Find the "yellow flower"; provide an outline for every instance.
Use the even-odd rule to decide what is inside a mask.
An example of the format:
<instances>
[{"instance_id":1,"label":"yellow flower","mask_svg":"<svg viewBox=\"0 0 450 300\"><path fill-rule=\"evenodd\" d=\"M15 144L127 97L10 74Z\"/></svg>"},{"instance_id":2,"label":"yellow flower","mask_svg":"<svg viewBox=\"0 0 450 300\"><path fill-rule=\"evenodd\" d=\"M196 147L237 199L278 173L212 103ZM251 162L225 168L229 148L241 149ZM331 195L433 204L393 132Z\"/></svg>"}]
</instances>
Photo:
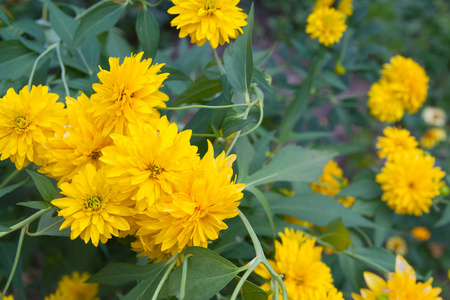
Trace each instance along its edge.
<instances>
[{"instance_id":1,"label":"yellow flower","mask_svg":"<svg viewBox=\"0 0 450 300\"><path fill-rule=\"evenodd\" d=\"M323 288L315 290L316 289L308 289L301 299L304 300L344 300L342 293L343 292L339 292L336 288L334 288L328 291Z\"/></svg>"},{"instance_id":2,"label":"yellow flower","mask_svg":"<svg viewBox=\"0 0 450 300\"><path fill-rule=\"evenodd\" d=\"M338 200L342 205L346 207L350 207L353 206L353 205L356 200L354 197L349 196L347 197L339 197Z\"/></svg>"},{"instance_id":3,"label":"yellow flower","mask_svg":"<svg viewBox=\"0 0 450 300\"><path fill-rule=\"evenodd\" d=\"M92 106L89 110L93 115L96 120L96 124L99 128L103 128L102 135L106 136L112 132L123 134L127 132L128 124L133 123L140 120L148 122L159 118L159 113L154 107L156 106L165 107L164 101L168 101L168 96L158 90L162 85L163 81L168 77L168 73L158 74L164 64L156 64L151 66L152 59L147 59L141 60L143 52L126 58L120 66L119 62L119 58L109 58L110 71L102 70L98 73L98 77L102 84L96 83L92 86L96 93L91 96Z\"/></svg>"},{"instance_id":4,"label":"yellow flower","mask_svg":"<svg viewBox=\"0 0 450 300\"><path fill-rule=\"evenodd\" d=\"M108 136L103 138L101 129L96 126L92 113L87 112L92 107L92 103L86 95L82 94L77 100L67 97L66 101L67 105L67 111L69 123L66 127L64 134L57 134L53 137L49 138L44 156L47 164L38 171L57 179L60 183L70 181L74 175L87 164L93 164L98 170L103 164L99 159L102 155L102 149L112 143L112 139Z\"/></svg>"},{"instance_id":5,"label":"yellow flower","mask_svg":"<svg viewBox=\"0 0 450 300\"><path fill-rule=\"evenodd\" d=\"M383 122L394 122L398 121L403 117L404 113L404 107L402 102L396 95L391 85L385 80L381 80L378 82L373 84L370 89L368 93L369 98L368 101L368 105L370 112L374 117Z\"/></svg>"},{"instance_id":6,"label":"yellow flower","mask_svg":"<svg viewBox=\"0 0 450 300\"><path fill-rule=\"evenodd\" d=\"M61 193L68 197L53 200L52 204L60 208L58 215L62 216L66 219L61 226L60 230L71 226L71 240L79 236L87 243L90 239L94 245L98 246L99 240L104 243L113 236L118 236L120 230L129 230L130 226L125 217L132 214L130 209L124 205L124 201L129 198L129 194L114 189L105 182L106 173L104 169L96 170L93 165L87 164L78 174L74 176L71 183L63 183L60 185Z\"/></svg>"},{"instance_id":7,"label":"yellow flower","mask_svg":"<svg viewBox=\"0 0 450 300\"><path fill-rule=\"evenodd\" d=\"M431 236L431 235L430 231L426 228L422 226L416 226L418 227L414 227L410 232L411 236L420 241L427 241Z\"/></svg>"},{"instance_id":8,"label":"yellow flower","mask_svg":"<svg viewBox=\"0 0 450 300\"><path fill-rule=\"evenodd\" d=\"M341 0L339 4L337 9L342 13L347 16L351 16L353 13L353 8L352 1L354 0Z\"/></svg>"},{"instance_id":9,"label":"yellow flower","mask_svg":"<svg viewBox=\"0 0 450 300\"><path fill-rule=\"evenodd\" d=\"M45 300L76 300L80 299L87 300L98 300L101 298L97 297L98 291L98 284L94 283L84 283L90 277L89 273L85 272L81 274L75 270L70 277L65 274L58 283L55 293L45 297Z\"/></svg>"},{"instance_id":10,"label":"yellow flower","mask_svg":"<svg viewBox=\"0 0 450 300\"><path fill-rule=\"evenodd\" d=\"M334 0L317 0L316 2L313 10L315 11L320 9L323 8L329 8L334 4Z\"/></svg>"},{"instance_id":11,"label":"yellow flower","mask_svg":"<svg viewBox=\"0 0 450 300\"><path fill-rule=\"evenodd\" d=\"M389 238L388 238L386 242L386 249L387 249L396 253L403 256L407 254L407 249L408 251L406 240L402 237L398 236L394 236Z\"/></svg>"},{"instance_id":12,"label":"yellow flower","mask_svg":"<svg viewBox=\"0 0 450 300\"><path fill-rule=\"evenodd\" d=\"M425 107L421 115L422 119L424 120L426 124L433 126L441 127L445 126L447 120L447 116L445 111L441 108L437 107Z\"/></svg>"},{"instance_id":13,"label":"yellow flower","mask_svg":"<svg viewBox=\"0 0 450 300\"><path fill-rule=\"evenodd\" d=\"M189 35L191 39L191 43L196 43L198 47L204 44L208 40L212 48L217 48L219 43L222 45L229 42L230 38L236 39L238 35L243 33L242 27L247 25L246 19L247 15L243 13L241 8L237 7L239 0L171 0L175 5L168 10L169 14L178 15L171 22L171 26L176 27L180 30L179 37L183 38Z\"/></svg>"},{"instance_id":14,"label":"yellow flower","mask_svg":"<svg viewBox=\"0 0 450 300\"><path fill-rule=\"evenodd\" d=\"M326 46L330 46L339 41L343 34L346 29L345 16L333 8L329 8L326 7L315 10L307 19L306 33L310 34L312 39L318 38L320 43Z\"/></svg>"},{"instance_id":15,"label":"yellow flower","mask_svg":"<svg viewBox=\"0 0 450 300\"><path fill-rule=\"evenodd\" d=\"M383 131L384 137L378 137L376 146L379 150L377 155L381 158L387 158L391 157L394 153L407 152L416 149L418 143L414 137L410 135L409 131L405 129L390 127L386 127Z\"/></svg>"},{"instance_id":16,"label":"yellow flower","mask_svg":"<svg viewBox=\"0 0 450 300\"><path fill-rule=\"evenodd\" d=\"M157 123L155 127L141 122L129 125L131 136L125 136L117 134L111 135L115 145L103 148L103 156L99 159L111 167L108 172L108 182L119 187L126 192L133 192L137 210L142 211L155 203L161 195L172 193L175 184L180 178L182 171L189 170L198 162L197 147L190 145L191 130L179 132L176 123L171 124L164 115Z\"/></svg>"},{"instance_id":17,"label":"yellow flower","mask_svg":"<svg viewBox=\"0 0 450 300\"><path fill-rule=\"evenodd\" d=\"M38 86L33 86L29 92L27 85L17 94L13 88L8 89L6 95L0 99L0 145L1 161L10 158L15 164L16 168L20 170L30 162L34 162L39 165L43 163L41 156L44 150L42 145L46 142L48 137L54 135L55 130L62 129L66 122L65 112L63 103L57 102L59 95L48 92L48 86Z\"/></svg>"},{"instance_id":18,"label":"yellow flower","mask_svg":"<svg viewBox=\"0 0 450 300\"><path fill-rule=\"evenodd\" d=\"M424 155L422 151L418 150L411 150L410 152L400 153L392 156L392 159L388 160L382 170L376 177L376 181L380 184L383 191L382 200L387 202L387 205L398 214L409 214L419 216L424 213L428 213L434 197L440 194L439 188L444 184L441 180L446 174L438 167L434 167L435 159L429 155Z\"/></svg>"},{"instance_id":19,"label":"yellow flower","mask_svg":"<svg viewBox=\"0 0 450 300\"><path fill-rule=\"evenodd\" d=\"M447 136L445 130L441 128L434 128L432 129L428 129L424 135L425 136L422 136L420 140L420 144L423 148L427 149L431 149L441 142L446 140Z\"/></svg>"},{"instance_id":20,"label":"yellow flower","mask_svg":"<svg viewBox=\"0 0 450 300\"><path fill-rule=\"evenodd\" d=\"M236 184L232 178L232 164L237 156L233 155L226 157L224 152L214 159L214 150L210 142L208 142L208 151L195 169L184 172L183 181L178 182L173 193L162 198L138 216L140 220L136 221L141 227L136 234L138 237L149 236L139 241L145 243L149 242L149 249L154 248L153 243L160 247L159 251L172 254L181 251L188 246L198 246L207 247L208 242L217 239L219 231L228 228L223 220L235 217L238 213L237 209L245 184ZM144 250L147 245L143 245Z\"/></svg>"},{"instance_id":21,"label":"yellow flower","mask_svg":"<svg viewBox=\"0 0 450 300\"><path fill-rule=\"evenodd\" d=\"M3 298L3 300L14 300L14 297L11 295L6 296L6 294ZM0 295L1 297L1 292Z\"/></svg>"},{"instance_id":22,"label":"yellow flower","mask_svg":"<svg viewBox=\"0 0 450 300\"><path fill-rule=\"evenodd\" d=\"M405 108L408 109L409 113L415 113L422 105L425 101L427 96L428 84L429 79L426 74L424 69L416 62L410 58L406 58L399 55L391 58L390 63L383 66L382 77L389 82L396 98L400 100Z\"/></svg>"},{"instance_id":23,"label":"yellow flower","mask_svg":"<svg viewBox=\"0 0 450 300\"><path fill-rule=\"evenodd\" d=\"M281 242L275 241L275 260L268 260L276 273L283 274L283 280L287 290L288 298L294 300L303 299L304 295L310 290L319 290L330 291L335 288L332 284L333 280L330 269L325 263L321 262L321 257L322 247L315 247L315 239L311 239L305 236L302 232L286 228L284 233L280 232ZM266 279L270 279L270 275L263 265L259 265L254 272ZM260 287L266 290L271 286L267 283Z\"/></svg>"},{"instance_id":24,"label":"yellow flower","mask_svg":"<svg viewBox=\"0 0 450 300\"><path fill-rule=\"evenodd\" d=\"M346 186L348 181L343 175L343 171L338 165L335 161L329 161L325 167L322 175L318 180L318 184L313 183L309 184L314 192L319 193L326 195L333 196L338 193L342 187Z\"/></svg>"},{"instance_id":25,"label":"yellow flower","mask_svg":"<svg viewBox=\"0 0 450 300\"><path fill-rule=\"evenodd\" d=\"M395 273L389 273L387 276L388 280L386 281L374 274L369 272L364 272L364 278L369 289L360 289L360 295L353 293L352 295L354 300L367 300L390 299L428 300L442 300L442 298L438 296L441 292L441 288L433 288L431 284L434 278L430 278L426 283L416 282L416 275L414 270L406 261L402 256L398 255L396 257Z\"/></svg>"}]
</instances>

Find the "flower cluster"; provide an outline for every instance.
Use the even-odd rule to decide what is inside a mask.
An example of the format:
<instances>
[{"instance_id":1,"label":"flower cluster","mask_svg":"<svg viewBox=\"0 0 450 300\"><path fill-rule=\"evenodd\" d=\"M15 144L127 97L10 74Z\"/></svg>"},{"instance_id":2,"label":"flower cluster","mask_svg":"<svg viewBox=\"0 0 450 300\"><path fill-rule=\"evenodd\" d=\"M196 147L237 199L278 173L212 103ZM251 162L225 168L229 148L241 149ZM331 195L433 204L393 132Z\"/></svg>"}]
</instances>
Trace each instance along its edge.
<instances>
[{"instance_id":1,"label":"flower cluster","mask_svg":"<svg viewBox=\"0 0 450 300\"><path fill-rule=\"evenodd\" d=\"M372 273L368 272L364 272L364 277L369 289L360 289L360 295L353 293L352 295L354 300L390 299L406 299L429 300L443 300L439 295L441 292L441 288L434 288L431 286L433 278L424 283L416 281L416 275L414 270L401 255L396 256L395 272L387 274L387 281Z\"/></svg>"},{"instance_id":2,"label":"flower cluster","mask_svg":"<svg viewBox=\"0 0 450 300\"><path fill-rule=\"evenodd\" d=\"M55 293L49 295L45 297L45 300L76 300L80 299L89 300L98 300L101 299L97 296L98 292L98 288L99 284L95 283L84 283L90 277L89 273L85 272L81 274L75 270L70 277L65 274L58 283Z\"/></svg>"},{"instance_id":3,"label":"flower cluster","mask_svg":"<svg viewBox=\"0 0 450 300\"><path fill-rule=\"evenodd\" d=\"M409 131L406 129L391 127L386 127L383 131L384 137L378 137L376 147L379 149L378 154L379 158L386 158L388 159L397 153L404 153L413 150L417 148L418 144L414 136L411 136Z\"/></svg>"},{"instance_id":4,"label":"flower cluster","mask_svg":"<svg viewBox=\"0 0 450 300\"><path fill-rule=\"evenodd\" d=\"M439 143L444 141L447 139L447 135L445 130L441 128L431 128L426 131L424 135L420 138L420 143L421 147L427 149L431 149L438 145Z\"/></svg>"},{"instance_id":5,"label":"flower cluster","mask_svg":"<svg viewBox=\"0 0 450 300\"><path fill-rule=\"evenodd\" d=\"M374 117L384 122L394 122L398 121L403 117L405 109L410 113L416 113L425 101L427 96L428 84L429 79L426 74L424 69L416 62L409 58L398 55L391 58L390 63L383 65L382 76L378 82L373 84L368 94L369 98L368 105L370 112Z\"/></svg>"}]
</instances>

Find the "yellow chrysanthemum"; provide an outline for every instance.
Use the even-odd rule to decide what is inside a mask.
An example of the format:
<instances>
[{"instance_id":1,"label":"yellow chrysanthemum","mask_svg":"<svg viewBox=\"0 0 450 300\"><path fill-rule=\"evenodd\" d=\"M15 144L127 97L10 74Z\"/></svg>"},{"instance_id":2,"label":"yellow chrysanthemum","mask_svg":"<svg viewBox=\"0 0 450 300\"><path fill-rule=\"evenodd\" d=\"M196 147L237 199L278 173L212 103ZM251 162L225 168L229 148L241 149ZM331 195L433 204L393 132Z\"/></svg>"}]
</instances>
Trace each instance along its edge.
<instances>
[{"instance_id":1,"label":"yellow chrysanthemum","mask_svg":"<svg viewBox=\"0 0 450 300\"><path fill-rule=\"evenodd\" d=\"M171 22L171 26L177 27L180 31L179 36L183 38L189 35L191 39L191 43L196 43L198 47L204 44L208 40L212 48L217 48L218 44L223 45L229 42L230 38L236 39L238 35L243 33L242 27L247 25L246 19L247 15L243 13L241 8L237 7L240 0L172 0L174 6L169 9L167 13L177 15Z\"/></svg>"},{"instance_id":2,"label":"yellow chrysanthemum","mask_svg":"<svg viewBox=\"0 0 450 300\"><path fill-rule=\"evenodd\" d=\"M399 236L394 236L389 238L388 238L386 242L386 249L394 252L395 253L403 256L407 254L407 250L408 250L406 241L403 237Z\"/></svg>"},{"instance_id":3,"label":"yellow chrysanthemum","mask_svg":"<svg viewBox=\"0 0 450 300\"><path fill-rule=\"evenodd\" d=\"M416 137L411 136L409 131L405 129L390 127L386 127L383 131L384 137L378 137L376 146L379 150L377 155L381 158L388 158L394 154L398 153L405 152L416 149L418 145L418 143L415 138Z\"/></svg>"},{"instance_id":4,"label":"yellow chrysanthemum","mask_svg":"<svg viewBox=\"0 0 450 300\"><path fill-rule=\"evenodd\" d=\"M284 233L280 232L281 242L275 241L275 261L268 260L276 273L283 274L283 280L287 290L288 298L294 300L303 299L304 295L310 290L319 290L330 291L335 288L332 284L333 280L330 269L325 263L321 262L321 257L322 247L315 247L315 239L311 239L302 234L301 232L286 228ZM263 265L259 265L254 272L266 279L271 279L270 275ZM267 283L260 287L266 290L271 286Z\"/></svg>"},{"instance_id":5,"label":"yellow chrysanthemum","mask_svg":"<svg viewBox=\"0 0 450 300\"><path fill-rule=\"evenodd\" d=\"M345 23L345 16L337 10L333 8L324 7L316 10L308 16L307 20L306 33L310 34L312 39L318 38L320 43L326 46L330 46L339 41L347 27Z\"/></svg>"},{"instance_id":6,"label":"yellow chrysanthemum","mask_svg":"<svg viewBox=\"0 0 450 300\"><path fill-rule=\"evenodd\" d=\"M317 0L315 3L314 9L313 10L315 11L322 8L329 8L334 4L334 0Z\"/></svg>"},{"instance_id":7,"label":"yellow chrysanthemum","mask_svg":"<svg viewBox=\"0 0 450 300\"><path fill-rule=\"evenodd\" d=\"M92 113L87 112L92 107L92 103L86 95L82 94L77 100L69 97L66 99L69 124L66 126L64 134L57 135L50 137L46 146L44 156L47 164L38 171L56 179L61 183L70 181L74 175L87 164L93 164L98 170L103 164L99 159L102 155L102 149L107 146L112 144L112 140L109 136L105 137L102 134L102 130L96 126Z\"/></svg>"},{"instance_id":8,"label":"yellow chrysanthemum","mask_svg":"<svg viewBox=\"0 0 450 300\"><path fill-rule=\"evenodd\" d=\"M431 235L430 231L426 228L422 226L416 226L418 227L414 227L410 232L411 236L420 241L426 241L430 239Z\"/></svg>"},{"instance_id":9,"label":"yellow chrysanthemum","mask_svg":"<svg viewBox=\"0 0 450 300\"><path fill-rule=\"evenodd\" d=\"M317 180L317 184L313 183L309 184L314 192L319 193L326 195L333 196L340 192L341 188L346 186L348 181L343 175L343 171L336 162L331 160L327 164L324 169L321 177Z\"/></svg>"},{"instance_id":10,"label":"yellow chrysanthemum","mask_svg":"<svg viewBox=\"0 0 450 300\"><path fill-rule=\"evenodd\" d=\"M95 283L84 283L90 277L89 273L85 272L81 274L75 270L70 277L65 274L58 283L55 293L45 297L45 300L77 300L81 299L86 300L98 300L101 299L97 296L99 284Z\"/></svg>"},{"instance_id":11,"label":"yellow chrysanthemum","mask_svg":"<svg viewBox=\"0 0 450 300\"><path fill-rule=\"evenodd\" d=\"M416 62L410 58L406 58L399 55L391 58L390 63L383 66L382 74L382 78L388 81L395 95L402 103L405 108L408 109L409 113L415 113L422 105L426 101L429 79L426 74L424 68L422 67Z\"/></svg>"},{"instance_id":12,"label":"yellow chrysanthemum","mask_svg":"<svg viewBox=\"0 0 450 300\"><path fill-rule=\"evenodd\" d=\"M353 8L352 1L354 0L341 0L337 8L340 12L347 16L351 16L353 13Z\"/></svg>"},{"instance_id":13,"label":"yellow chrysanthemum","mask_svg":"<svg viewBox=\"0 0 450 300\"><path fill-rule=\"evenodd\" d=\"M3 300L14 300L14 297L11 295L5 295L3 298ZM0 291L0 295L1 297L1 293Z\"/></svg>"},{"instance_id":14,"label":"yellow chrysanthemum","mask_svg":"<svg viewBox=\"0 0 450 300\"><path fill-rule=\"evenodd\" d=\"M439 295L441 292L441 288L433 288L431 285L434 278L430 278L426 283L416 282L416 275L414 270L401 255L397 255L395 269L395 273L389 273L387 276L388 280L386 281L374 274L369 272L364 272L364 278L369 289L360 289L360 295L353 293L352 295L354 300L367 300L390 299L426 300L443 300Z\"/></svg>"},{"instance_id":15,"label":"yellow chrysanthemum","mask_svg":"<svg viewBox=\"0 0 450 300\"><path fill-rule=\"evenodd\" d=\"M394 122L398 121L403 117L404 113L404 107L402 101L396 97L395 93L392 87L388 82L384 80L380 80L379 82L373 84L370 89L368 93L369 98L368 103L369 110L372 115L379 120L383 122Z\"/></svg>"},{"instance_id":16,"label":"yellow chrysanthemum","mask_svg":"<svg viewBox=\"0 0 450 300\"><path fill-rule=\"evenodd\" d=\"M178 182L173 193L160 199L157 203L141 213L137 222L141 227L136 234L140 238L143 248L151 249L161 247L157 251L171 254L182 251L186 246L198 246L207 247L208 242L217 239L219 231L228 228L223 220L235 217L238 213L239 201L243 195L244 184L236 184L232 178L232 164L237 156L233 155L226 157L224 151L215 159L213 146L208 141L208 151L197 167L184 173L183 181ZM160 252L155 254L149 253L149 258L161 256Z\"/></svg>"},{"instance_id":17,"label":"yellow chrysanthemum","mask_svg":"<svg viewBox=\"0 0 450 300\"><path fill-rule=\"evenodd\" d=\"M198 161L197 147L190 145L191 130L179 132L176 123L170 124L165 115L157 123L155 127L141 122L130 124L130 137L117 134L112 134L114 145L103 149L103 155L100 160L112 167L108 172L108 180L111 184L116 185L124 191L136 193L133 197L136 201L136 209L141 211L150 206L162 195L172 193L175 183L179 180L182 172L193 168Z\"/></svg>"},{"instance_id":18,"label":"yellow chrysanthemum","mask_svg":"<svg viewBox=\"0 0 450 300\"><path fill-rule=\"evenodd\" d=\"M21 169L30 162L34 162L37 164L42 164L43 143L46 143L48 137L54 135L58 129L62 129L66 122L65 112L63 103L57 102L59 95L48 92L48 86L38 86L32 86L30 92L27 85L17 94L13 88L8 89L6 95L0 99L0 145L1 161L9 158L14 162L17 169Z\"/></svg>"},{"instance_id":19,"label":"yellow chrysanthemum","mask_svg":"<svg viewBox=\"0 0 450 300\"><path fill-rule=\"evenodd\" d=\"M93 84L93 88L96 92L91 96L92 106L89 110L93 115L96 120L96 124L99 128L103 128L102 135L106 136L112 132L122 134L127 132L128 124L133 123L140 120L148 122L159 118L159 113L154 107L158 106L165 107L164 101L168 101L168 96L158 89L163 86L163 81L168 77L168 73L158 74L164 64L159 64L151 65L152 59L147 59L141 60L143 52L125 58L121 65L119 58L109 58L110 71L102 70L98 73L98 78L102 82Z\"/></svg>"},{"instance_id":20,"label":"yellow chrysanthemum","mask_svg":"<svg viewBox=\"0 0 450 300\"><path fill-rule=\"evenodd\" d=\"M392 156L392 159L388 160L383 168L381 173L377 174L376 179L384 192L381 199L386 202L389 207L399 214L409 214L419 216L424 213L428 213L434 197L440 194L439 188L445 184L441 180L446 174L438 167L434 167L435 159L429 155L424 155L422 151L417 150L413 150L405 153L399 153Z\"/></svg>"},{"instance_id":21,"label":"yellow chrysanthemum","mask_svg":"<svg viewBox=\"0 0 450 300\"><path fill-rule=\"evenodd\" d=\"M112 188L112 186L106 183L106 173L104 169L97 170L93 165L87 164L78 174L74 176L71 183L63 183L60 185L61 193L68 197L53 200L52 204L60 208L58 215L63 216L65 220L61 226L60 230L71 226L71 240L79 236L87 243L90 239L94 245L98 246L99 241L106 243L113 235L118 236L120 230L129 230L130 226L125 217L132 215L130 208L124 205L124 201L128 199L129 194L123 192Z\"/></svg>"},{"instance_id":22,"label":"yellow chrysanthemum","mask_svg":"<svg viewBox=\"0 0 450 300\"><path fill-rule=\"evenodd\" d=\"M323 288L315 290L316 289L308 289L301 299L304 300L344 300L342 292L340 292L335 288L332 289L328 291Z\"/></svg>"},{"instance_id":23,"label":"yellow chrysanthemum","mask_svg":"<svg viewBox=\"0 0 450 300\"><path fill-rule=\"evenodd\" d=\"M433 129L428 129L425 134L421 137L420 142L421 147L425 148L426 149L431 149L433 148L441 142L446 140L447 138L446 132L444 129L440 128L431 128Z\"/></svg>"}]
</instances>

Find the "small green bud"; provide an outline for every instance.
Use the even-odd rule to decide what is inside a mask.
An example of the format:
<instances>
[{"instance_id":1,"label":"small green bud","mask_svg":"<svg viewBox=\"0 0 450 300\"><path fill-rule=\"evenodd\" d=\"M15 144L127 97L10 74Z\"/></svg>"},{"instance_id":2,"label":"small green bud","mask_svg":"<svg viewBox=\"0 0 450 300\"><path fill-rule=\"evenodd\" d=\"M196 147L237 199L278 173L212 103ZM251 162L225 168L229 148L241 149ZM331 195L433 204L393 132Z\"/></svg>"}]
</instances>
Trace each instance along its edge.
<instances>
[{"instance_id":1,"label":"small green bud","mask_svg":"<svg viewBox=\"0 0 450 300\"><path fill-rule=\"evenodd\" d=\"M377 300L390 300L389 296L385 294L381 294L377 296L376 299Z\"/></svg>"},{"instance_id":2,"label":"small green bud","mask_svg":"<svg viewBox=\"0 0 450 300\"><path fill-rule=\"evenodd\" d=\"M448 196L450 193L450 188L446 185L444 185L440 187L440 194L444 196Z\"/></svg>"},{"instance_id":3,"label":"small green bud","mask_svg":"<svg viewBox=\"0 0 450 300\"><path fill-rule=\"evenodd\" d=\"M336 74L340 75L344 75L346 73L346 69L343 67L341 63L337 63L335 66L335 69L334 70Z\"/></svg>"}]
</instances>

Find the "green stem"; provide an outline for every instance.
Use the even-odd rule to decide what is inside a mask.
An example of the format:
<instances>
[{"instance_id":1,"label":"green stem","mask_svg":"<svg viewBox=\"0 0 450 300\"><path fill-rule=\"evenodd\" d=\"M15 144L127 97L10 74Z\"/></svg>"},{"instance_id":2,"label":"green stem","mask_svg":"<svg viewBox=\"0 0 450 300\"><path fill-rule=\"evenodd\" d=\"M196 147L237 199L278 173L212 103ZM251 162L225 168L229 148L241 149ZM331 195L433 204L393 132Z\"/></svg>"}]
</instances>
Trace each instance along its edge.
<instances>
[{"instance_id":1,"label":"green stem","mask_svg":"<svg viewBox=\"0 0 450 300\"><path fill-rule=\"evenodd\" d=\"M147 6L152 7L156 7L160 5L164 0L162 0L158 1L156 4L152 4L145 1L142 1L142 4L146 5L143 7Z\"/></svg>"},{"instance_id":2,"label":"green stem","mask_svg":"<svg viewBox=\"0 0 450 300\"><path fill-rule=\"evenodd\" d=\"M221 61L215 48L213 48L213 52L214 56L215 59L221 75L225 75L226 73Z\"/></svg>"},{"instance_id":3,"label":"green stem","mask_svg":"<svg viewBox=\"0 0 450 300\"><path fill-rule=\"evenodd\" d=\"M39 211L22 221L10 227L12 229L9 231L0 232L0 237L2 237L16 230L24 227L25 226L26 226L32 222L37 219L44 214L49 211L53 209L49 207L49 208L39 210Z\"/></svg>"},{"instance_id":4,"label":"green stem","mask_svg":"<svg viewBox=\"0 0 450 300\"><path fill-rule=\"evenodd\" d=\"M356 226L353 229L360 234L363 238L368 244L371 248L373 245L373 244L368 235L360 228Z\"/></svg>"},{"instance_id":5,"label":"green stem","mask_svg":"<svg viewBox=\"0 0 450 300\"><path fill-rule=\"evenodd\" d=\"M342 252L342 253L348 256L352 257L361 261L367 264L376 268L385 274L385 275L389 273L389 270L369 260L348 250L346 250Z\"/></svg>"},{"instance_id":6,"label":"green stem","mask_svg":"<svg viewBox=\"0 0 450 300\"><path fill-rule=\"evenodd\" d=\"M187 272L188 260L188 256L186 256L183 258L182 275L181 279L180 296L180 300L184 300L186 287Z\"/></svg>"},{"instance_id":7,"label":"green stem","mask_svg":"<svg viewBox=\"0 0 450 300\"><path fill-rule=\"evenodd\" d=\"M180 256L180 253L176 253L169 261L168 260L166 266L167 266L166 270L157 287L153 295L152 300L156 300L168 276L173 269L177 261Z\"/></svg>"},{"instance_id":8,"label":"green stem","mask_svg":"<svg viewBox=\"0 0 450 300\"><path fill-rule=\"evenodd\" d=\"M58 43L56 49L58 60L61 70L61 77L64 87L66 95L70 97L70 92L68 87L67 82L65 78L65 73L66 73L64 65L62 59L60 48L60 43Z\"/></svg>"},{"instance_id":9,"label":"green stem","mask_svg":"<svg viewBox=\"0 0 450 300\"><path fill-rule=\"evenodd\" d=\"M192 136L195 137L210 137L215 138L218 137L214 134L206 134L208 133L201 134L193 133Z\"/></svg>"},{"instance_id":10,"label":"green stem","mask_svg":"<svg viewBox=\"0 0 450 300\"><path fill-rule=\"evenodd\" d=\"M1 294L0 299L1 300L2 300L6 293L12 280L19 261L21 250L27 226L26 226L21 229L21 230L15 258L13 264L11 271L5 286Z\"/></svg>"},{"instance_id":11,"label":"green stem","mask_svg":"<svg viewBox=\"0 0 450 300\"><path fill-rule=\"evenodd\" d=\"M259 257L257 257L251 261L253 263L252 264L247 270L241 278L238 283L236 287L233 292L232 296L231 296L230 300L236 300L241 288L249 276L254 270L261 262L261 258Z\"/></svg>"},{"instance_id":12,"label":"green stem","mask_svg":"<svg viewBox=\"0 0 450 300\"><path fill-rule=\"evenodd\" d=\"M195 105L176 107L155 107L156 109L161 110L172 110L177 111L175 110L195 109L197 108L202 109L221 109L239 107L248 107L253 105L256 104L257 101L254 102L249 104L240 104L224 105L220 106L200 105Z\"/></svg>"},{"instance_id":13,"label":"green stem","mask_svg":"<svg viewBox=\"0 0 450 300\"><path fill-rule=\"evenodd\" d=\"M91 69L86 60L83 54L79 48L80 47L77 47L77 51L81 58L81 59L89 74L90 75L94 74L93 73L92 69Z\"/></svg>"},{"instance_id":14,"label":"green stem","mask_svg":"<svg viewBox=\"0 0 450 300\"><path fill-rule=\"evenodd\" d=\"M260 100L259 99L260 116L257 124L251 129L244 133L240 135L242 137L251 133L257 129L261 124L263 120L264 115L263 102Z\"/></svg>"},{"instance_id":15,"label":"green stem","mask_svg":"<svg viewBox=\"0 0 450 300\"><path fill-rule=\"evenodd\" d=\"M37 66L37 65L42 58L50 52L57 47L58 43L56 43L51 45L35 59L30 75L28 82L28 88L30 92L31 90L31 88L33 79Z\"/></svg>"},{"instance_id":16,"label":"green stem","mask_svg":"<svg viewBox=\"0 0 450 300\"><path fill-rule=\"evenodd\" d=\"M16 169L8 175L0 185L0 189L4 188L8 183L18 175L21 171L21 170Z\"/></svg>"},{"instance_id":17,"label":"green stem","mask_svg":"<svg viewBox=\"0 0 450 300\"><path fill-rule=\"evenodd\" d=\"M238 131L234 137L227 151L226 152L226 156L228 156L231 152L231 151L239 138L242 131L242 129ZM242 119L245 120L247 119L249 112L251 107L248 107L245 111Z\"/></svg>"}]
</instances>

